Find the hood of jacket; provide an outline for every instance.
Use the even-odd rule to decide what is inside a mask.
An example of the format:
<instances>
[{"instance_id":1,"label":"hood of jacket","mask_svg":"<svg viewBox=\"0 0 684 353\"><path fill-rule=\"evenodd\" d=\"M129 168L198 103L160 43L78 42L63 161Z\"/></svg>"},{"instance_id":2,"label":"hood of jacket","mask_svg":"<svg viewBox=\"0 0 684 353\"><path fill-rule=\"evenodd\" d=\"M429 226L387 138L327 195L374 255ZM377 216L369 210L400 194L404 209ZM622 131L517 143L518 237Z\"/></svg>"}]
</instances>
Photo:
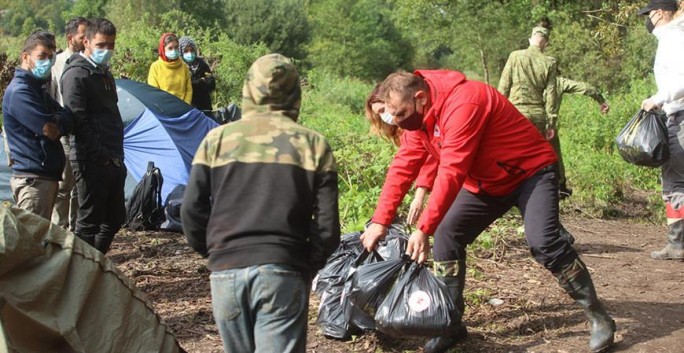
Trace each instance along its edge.
<instances>
[{"instance_id":1,"label":"hood of jacket","mask_svg":"<svg viewBox=\"0 0 684 353\"><path fill-rule=\"evenodd\" d=\"M94 74L105 75L106 73L106 67L101 65L94 65L94 63L88 59L79 53L77 53L66 60L65 70L76 67L81 68L88 70L90 74Z\"/></svg>"},{"instance_id":2,"label":"hood of jacket","mask_svg":"<svg viewBox=\"0 0 684 353\"><path fill-rule=\"evenodd\" d=\"M282 114L296 121L298 117L301 101L301 91L299 75L295 67L289 59L279 54L268 54L257 59L250 68L243 87L242 101L243 117L248 117L251 113L273 112Z\"/></svg>"}]
</instances>

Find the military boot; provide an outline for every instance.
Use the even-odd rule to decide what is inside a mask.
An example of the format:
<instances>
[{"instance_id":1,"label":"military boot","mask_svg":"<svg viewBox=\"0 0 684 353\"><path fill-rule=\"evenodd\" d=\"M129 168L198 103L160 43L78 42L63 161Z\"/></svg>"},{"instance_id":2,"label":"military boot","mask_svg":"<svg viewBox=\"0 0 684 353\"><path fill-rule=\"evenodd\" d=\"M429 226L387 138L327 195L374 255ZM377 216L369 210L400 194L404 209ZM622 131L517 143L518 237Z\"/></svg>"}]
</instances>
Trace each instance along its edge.
<instances>
[{"instance_id":1,"label":"military boot","mask_svg":"<svg viewBox=\"0 0 684 353\"><path fill-rule=\"evenodd\" d=\"M591 338L590 337L589 347L592 352L602 352L608 348L614 341L614 335L616 328L615 322L607 312L597 296L593 282L585 264L579 258L564 267L561 271L554 274L558 281L560 286L579 304L583 307L589 321Z\"/></svg>"},{"instance_id":2,"label":"military boot","mask_svg":"<svg viewBox=\"0 0 684 353\"><path fill-rule=\"evenodd\" d=\"M467 330L462 321L462 317L464 310L464 306L463 291L465 283L465 277L466 267L465 260L454 260L456 261L438 262L434 263L435 274L439 280L445 284L456 306L457 312L453 313L452 317L457 323L452 333L446 336L442 336L430 339L426 344L424 348L424 353L441 353L445 352L459 342L463 341L467 336Z\"/></svg>"},{"instance_id":3,"label":"military boot","mask_svg":"<svg viewBox=\"0 0 684 353\"><path fill-rule=\"evenodd\" d=\"M652 258L658 260L667 260L684 261L684 221L680 219L668 224L668 244L661 250L650 253Z\"/></svg>"}]
</instances>

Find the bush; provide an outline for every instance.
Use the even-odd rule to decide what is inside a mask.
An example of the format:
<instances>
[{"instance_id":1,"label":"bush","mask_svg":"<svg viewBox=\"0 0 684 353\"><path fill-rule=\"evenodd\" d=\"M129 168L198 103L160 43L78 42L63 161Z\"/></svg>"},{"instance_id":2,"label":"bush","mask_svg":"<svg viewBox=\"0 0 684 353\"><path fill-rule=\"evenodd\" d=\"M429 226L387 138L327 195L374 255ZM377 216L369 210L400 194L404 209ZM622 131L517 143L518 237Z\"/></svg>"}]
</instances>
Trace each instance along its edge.
<instances>
[{"instance_id":1,"label":"bush","mask_svg":"<svg viewBox=\"0 0 684 353\"><path fill-rule=\"evenodd\" d=\"M647 195L648 208L657 214L661 214L662 203L658 201L659 181L660 169L640 167L624 162L615 149L615 138L621 129L639 109L642 99L655 91L654 85L650 81L634 81L630 92L610 97L611 111L605 117L598 112L598 105L592 100L586 97L568 96L564 100L559 116L561 124L560 135L567 175L569 182L574 188L575 194L571 199L571 205L576 208L582 208L598 216L615 215L615 211L621 203L630 202L635 192Z\"/></svg>"}]
</instances>

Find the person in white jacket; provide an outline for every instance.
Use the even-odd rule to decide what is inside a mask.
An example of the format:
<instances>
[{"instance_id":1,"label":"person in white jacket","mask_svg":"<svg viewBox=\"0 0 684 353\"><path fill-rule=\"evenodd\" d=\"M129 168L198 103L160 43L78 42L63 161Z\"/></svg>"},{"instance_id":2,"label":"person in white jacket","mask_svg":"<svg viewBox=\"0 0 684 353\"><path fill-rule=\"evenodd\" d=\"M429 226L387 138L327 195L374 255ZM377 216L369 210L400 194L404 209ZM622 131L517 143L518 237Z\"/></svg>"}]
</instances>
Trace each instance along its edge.
<instances>
[{"instance_id":1,"label":"person in white jacket","mask_svg":"<svg viewBox=\"0 0 684 353\"><path fill-rule=\"evenodd\" d=\"M678 8L678 2L674 0L651 0L647 6L639 10L639 15L648 16L646 20L646 28L659 40L654 65L654 74L658 92L642 102L642 109L647 111L662 110L668 115L667 122L669 139L668 143L670 155L669 160L661 167L662 177L663 198L666 204L666 212L668 227L668 242L662 250L651 252L651 258L658 260L671 260L684 261L684 23L681 16L674 18Z\"/></svg>"}]
</instances>

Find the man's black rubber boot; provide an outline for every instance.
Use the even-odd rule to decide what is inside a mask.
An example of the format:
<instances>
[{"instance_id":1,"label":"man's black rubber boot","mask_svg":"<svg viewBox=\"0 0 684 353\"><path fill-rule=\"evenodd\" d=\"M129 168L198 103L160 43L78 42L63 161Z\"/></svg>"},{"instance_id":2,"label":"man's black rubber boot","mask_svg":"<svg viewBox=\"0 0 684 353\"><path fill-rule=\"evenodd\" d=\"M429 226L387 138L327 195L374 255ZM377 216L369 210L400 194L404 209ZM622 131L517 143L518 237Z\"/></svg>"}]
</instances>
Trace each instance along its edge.
<instances>
[{"instance_id":1,"label":"man's black rubber boot","mask_svg":"<svg viewBox=\"0 0 684 353\"><path fill-rule=\"evenodd\" d=\"M561 287L579 304L583 307L590 323L590 330L591 336L589 344L590 351L597 353L605 351L614 341L614 334L616 330L615 322L607 312L597 296L593 282L585 264L578 257L576 260L562 268L560 272L554 273Z\"/></svg>"},{"instance_id":2,"label":"man's black rubber boot","mask_svg":"<svg viewBox=\"0 0 684 353\"><path fill-rule=\"evenodd\" d=\"M575 239L573 235L559 222L559 234L561 238L565 240L571 245L575 244Z\"/></svg>"},{"instance_id":3,"label":"man's black rubber boot","mask_svg":"<svg viewBox=\"0 0 684 353\"><path fill-rule=\"evenodd\" d=\"M455 328L451 334L430 339L424 347L424 353L443 353L465 339L467 336L467 329L462 321L462 317L464 310L464 306L463 291L465 283L466 264L464 259L445 262L434 262L435 274L446 286L456 306L457 312L452 314L452 318L457 321Z\"/></svg>"}]
</instances>

